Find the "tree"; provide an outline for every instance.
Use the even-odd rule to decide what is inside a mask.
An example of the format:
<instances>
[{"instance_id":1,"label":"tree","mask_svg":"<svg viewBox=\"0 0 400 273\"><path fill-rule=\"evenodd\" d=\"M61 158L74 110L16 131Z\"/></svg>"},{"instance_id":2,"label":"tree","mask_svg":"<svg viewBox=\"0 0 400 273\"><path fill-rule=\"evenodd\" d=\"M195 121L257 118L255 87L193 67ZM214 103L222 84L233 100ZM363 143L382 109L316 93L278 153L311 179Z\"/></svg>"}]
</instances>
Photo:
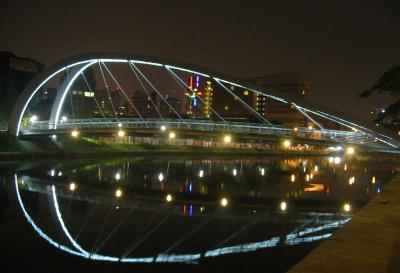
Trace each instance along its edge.
<instances>
[{"instance_id":1,"label":"tree","mask_svg":"<svg viewBox=\"0 0 400 273\"><path fill-rule=\"evenodd\" d=\"M397 65L385 72L383 74L379 79L378 83L374 84L370 88L363 91L358 96L363 98L368 97L374 94L386 93L395 97L395 102L386 107L385 110L378 114L378 118L374 121L377 123L382 124L391 129L398 129L400 126L400 120L399 116L400 112L400 66Z\"/></svg>"}]
</instances>

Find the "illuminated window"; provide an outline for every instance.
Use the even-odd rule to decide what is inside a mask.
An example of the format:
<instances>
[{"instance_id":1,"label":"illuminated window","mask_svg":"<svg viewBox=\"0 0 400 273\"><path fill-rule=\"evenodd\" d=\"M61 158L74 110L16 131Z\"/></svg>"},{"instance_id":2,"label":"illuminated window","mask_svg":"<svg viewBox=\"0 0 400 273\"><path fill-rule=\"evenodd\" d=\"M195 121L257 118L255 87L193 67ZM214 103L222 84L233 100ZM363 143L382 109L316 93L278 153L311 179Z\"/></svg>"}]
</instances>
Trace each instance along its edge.
<instances>
[{"instance_id":1,"label":"illuminated window","mask_svg":"<svg viewBox=\"0 0 400 273\"><path fill-rule=\"evenodd\" d=\"M250 91L246 90L242 93L246 96L250 93L248 92Z\"/></svg>"}]
</instances>

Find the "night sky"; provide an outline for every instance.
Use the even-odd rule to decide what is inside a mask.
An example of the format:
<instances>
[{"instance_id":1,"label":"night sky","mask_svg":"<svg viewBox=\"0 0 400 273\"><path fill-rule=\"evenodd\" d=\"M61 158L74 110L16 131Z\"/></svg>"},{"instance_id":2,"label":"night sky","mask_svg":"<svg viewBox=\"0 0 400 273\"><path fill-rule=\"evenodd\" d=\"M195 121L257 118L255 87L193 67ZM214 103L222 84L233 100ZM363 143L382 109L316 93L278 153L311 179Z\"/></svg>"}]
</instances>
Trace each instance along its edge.
<instances>
[{"instance_id":1,"label":"night sky","mask_svg":"<svg viewBox=\"0 0 400 273\"><path fill-rule=\"evenodd\" d=\"M356 98L357 94L375 82L384 71L396 64L400 64L400 0L377 1L230 1L169 1L165 0L153 1L108 1L104 0L86 1L40 0L36 1L2 0L0 6L0 50L12 51L17 55L36 59L47 64L74 54L93 51L131 52L175 59L207 67L211 69L243 78L274 72L304 72L311 78L311 100L367 119L371 106L383 106L391 100L387 97L377 96L366 99Z\"/></svg>"}]
</instances>

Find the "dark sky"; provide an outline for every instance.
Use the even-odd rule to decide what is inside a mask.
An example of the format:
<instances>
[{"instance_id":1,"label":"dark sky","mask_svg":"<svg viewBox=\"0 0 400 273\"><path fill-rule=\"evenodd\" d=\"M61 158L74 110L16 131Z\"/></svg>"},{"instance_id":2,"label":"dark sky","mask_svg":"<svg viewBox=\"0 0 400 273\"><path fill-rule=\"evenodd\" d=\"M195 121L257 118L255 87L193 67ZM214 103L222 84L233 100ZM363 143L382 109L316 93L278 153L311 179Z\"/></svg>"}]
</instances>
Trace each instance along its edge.
<instances>
[{"instance_id":1,"label":"dark sky","mask_svg":"<svg viewBox=\"0 0 400 273\"><path fill-rule=\"evenodd\" d=\"M211 69L244 78L272 72L285 72L300 71L309 75L312 85L309 99L366 119L371 106L381 106L390 101L388 97L378 96L367 99L360 99L356 97L359 92L374 83L383 72L395 64L400 64L400 0L354 1L298 1L248 1L209 0L197 1L184 0L180 1L88 0L72 1L56 0L2 0L0 11L0 50L9 50L19 55L37 59L48 64L66 56L89 51L114 51L131 52L175 59L207 67Z\"/></svg>"}]
</instances>

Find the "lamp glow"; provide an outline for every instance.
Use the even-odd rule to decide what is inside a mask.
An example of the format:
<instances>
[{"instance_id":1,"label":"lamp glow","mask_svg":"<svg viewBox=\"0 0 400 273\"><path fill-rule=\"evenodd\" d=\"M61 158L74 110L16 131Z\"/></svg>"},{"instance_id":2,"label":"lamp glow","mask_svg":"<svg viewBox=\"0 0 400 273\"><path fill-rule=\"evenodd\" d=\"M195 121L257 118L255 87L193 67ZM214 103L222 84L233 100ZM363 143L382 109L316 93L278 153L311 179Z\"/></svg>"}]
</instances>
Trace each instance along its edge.
<instances>
[{"instance_id":1,"label":"lamp glow","mask_svg":"<svg viewBox=\"0 0 400 273\"><path fill-rule=\"evenodd\" d=\"M291 144L292 143L288 140L286 140L283 142L283 146L286 148L288 148Z\"/></svg>"},{"instance_id":2,"label":"lamp glow","mask_svg":"<svg viewBox=\"0 0 400 273\"><path fill-rule=\"evenodd\" d=\"M222 198L220 202L221 206L226 207L228 205L228 201L227 198Z\"/></svg>"},{"instance_id":3,"label":"lamp glow","mask_svg":"<svg viewBox=\"0 0 400 273\"><path fill-rule=\"evenodd\" d=\"M172 139L173 139L177 136L176 135L174 132L170 132L169 134L169 138Z\"/></svg>"},{"instance_id":4,"label":"lamp glow","mask_svg":"<svg viewBox=\"0 0 400 273\"><path fill-rule=\"evenodd\" d=\"M346 154L351 155L353 155L355 153L355 149L352 147L348 147L346 151Z\"/></svg>"},{"instance_id":5,"label":"lamp glow","mask_svg":"<svg viewBox=\"0 0 400 273\"><path fill-rule=\"evenodd\" d=\"M76 184L72 182L72 183L69 184L69 190L71 191L75 191L77 187L77 185Z\"/></svg>"},{"instance_id":6,"label":"lamp glow","mask_svg":"<svg viewBox=\"0 0 400 273\"><path fill-rule=\"evenodd\" d=\"M281 211L286 211L287 207L287 203L284 201L283 201L280 203L280 207Z\"/></svg>"},{"instance_id":7,"label":"lamp glow","mask_svg":"<svg viewBox=\"0 0 400 273\"><path fill-rule=\"evenodd\" d=\"M123 130L119 130L118 133L119 138L120 137L124 137L125 136L125 132Z\"/></svg>"},{"instance_id":8,"label":"lamp glow","mask_svg":"<svg viewBox=\"0 0 400 273\"><path fill-rule=\"evenodd\" d=\"M122 196L122 192L123 193L121 189L117 189L115 192L115 196L118 198L120 198Z\"/></svg>"},{"instance_id":9,"label":"lamp glow","mask_svg":"<svg viewBox=\"0 0 400 273\"><path fill-rule=\"evenodd\" d=\"M31 123L33 123L37 121L38 119L39 118L35 115L31 116L29 120L30 120Z\"/></svg>"},{"instance_id":10,"label":"lamp glow","mask_svg":"<svg viewBox=\"0 0 400 273\"><path fill-rule=\"evenodd\" d=\"M232 140L231 136L229 135L225 135L223 139L225 143L230 143Z\"/></svg>"},{"instance_id":11,"label":"lamp glow","mask_svg":"<svg viewBox=\"0 0 400 273\"><path fill-rule=\"evenodd\" d=\"M75 138L79 136L79 132L77 130L73 130L71 133L71 136Z\"/></svg>"},{"instance_id":12,"label":"lamp glow","mask_svg":"<svg viewBox=\"0 0 400 273\"><path fill-rule=\"evenodd\" d=\"M351 208L350 204L346 203L347 204L344 204L343 208L345 212L350 212Z\"/></svg>"},{"instance_id":13,"label":"lamp glow","mask_svg":"<svg viewBox=\"0 0 400 273\"><path fill-rule=\"evenodd\" d=\"M166 125L161 125L160 130L162 131L166 131L167 128Z\"/></svg>"},{"instance_id":14,"label":"lamp glow","mask_svg":"<svg viewBox=\"0 0 400 273\"><path fill-rule=\"evenodd\" d=\"M168 194L166 197L166 201L169 202L173 201L171 200L173 199L171 194Z\"/></svg>"}]
</instances>

